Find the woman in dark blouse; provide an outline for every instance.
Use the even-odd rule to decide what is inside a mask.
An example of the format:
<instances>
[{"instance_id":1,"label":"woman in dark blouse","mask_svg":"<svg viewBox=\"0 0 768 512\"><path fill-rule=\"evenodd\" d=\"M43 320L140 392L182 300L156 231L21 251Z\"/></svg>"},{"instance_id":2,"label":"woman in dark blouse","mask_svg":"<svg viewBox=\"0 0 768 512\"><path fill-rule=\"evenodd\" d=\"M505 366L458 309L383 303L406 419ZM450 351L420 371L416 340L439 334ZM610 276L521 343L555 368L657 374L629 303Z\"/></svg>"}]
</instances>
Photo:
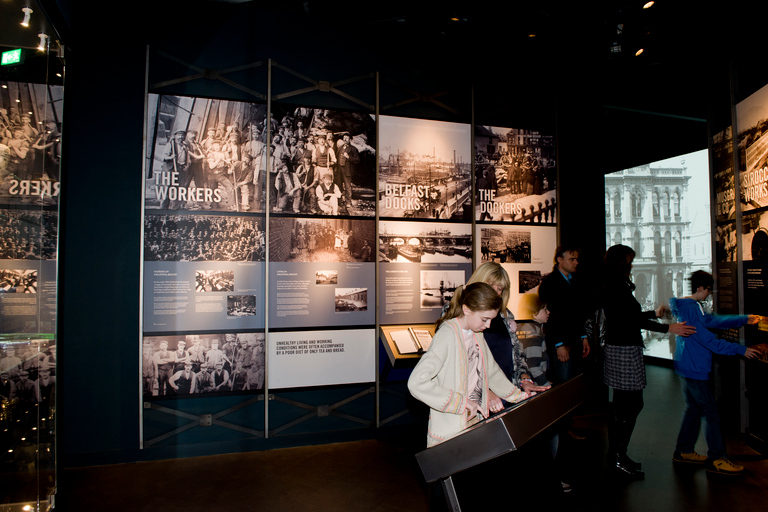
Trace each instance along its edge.
<instances>
[{"instance_id":1,"label":"woman in dark blouse","mask_svg":"<svg viewBox=\"0 0 768 512\"><path fill-rule=\"evenodd\" d=\"M642 329L686 336L696 331L684 323L668 324L657 323L655 319L663 316L667 308L664 303L655 310L643 311L633 294L635 287L630 278L635 253L632 248L622 245L616 245L609 248L604 257L605 271L601 297L604 325L601 330L604 347L604 382L613 389L612 414L609 418L609 439L608 462L610 469L621 475L633 478L643 478L644 474L641 470L641 465L627 457L627 450L637 418L643 407L643 390L646 385L645 370L643 358L643 344Z\"/></svg>"}]
</instances>

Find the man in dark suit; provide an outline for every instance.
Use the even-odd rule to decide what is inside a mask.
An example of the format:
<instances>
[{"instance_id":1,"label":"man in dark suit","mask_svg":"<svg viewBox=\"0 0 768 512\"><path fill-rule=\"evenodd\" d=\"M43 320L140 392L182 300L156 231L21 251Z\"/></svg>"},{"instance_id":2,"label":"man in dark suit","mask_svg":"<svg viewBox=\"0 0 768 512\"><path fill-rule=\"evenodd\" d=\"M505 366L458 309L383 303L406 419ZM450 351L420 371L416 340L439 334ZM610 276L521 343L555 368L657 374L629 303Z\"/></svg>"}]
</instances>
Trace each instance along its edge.
<instances>
[{"instance_id":1,"label":"man in dark suit","mask_svg":"<svg viewBox=\"0 0 768 512\"><path fill-rule=\"evenodd\" d=\"M539 288L539 296L550 312L549 320L545 325L545 334L552 371L551 380L557 384L569 379L583 371L583 360L590 354L590 346L584 328L587 315L587 296L577 276L574 275L579 265L579 251L576 247L560 245L555 252L553 272L544 277Z\"/></svg>"}]
</instances>

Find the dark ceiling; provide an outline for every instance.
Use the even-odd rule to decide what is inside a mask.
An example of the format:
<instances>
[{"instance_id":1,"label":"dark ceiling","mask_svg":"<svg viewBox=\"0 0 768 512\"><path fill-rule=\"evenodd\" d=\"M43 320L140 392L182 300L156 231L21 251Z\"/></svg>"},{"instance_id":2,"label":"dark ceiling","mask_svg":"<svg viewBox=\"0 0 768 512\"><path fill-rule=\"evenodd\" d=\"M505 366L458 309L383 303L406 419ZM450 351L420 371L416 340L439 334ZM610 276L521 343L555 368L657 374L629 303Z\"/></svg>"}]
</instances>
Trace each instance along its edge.
<instances>
[{"instance_id":1,"label":"dark ceiling","mask_svg":"<svg viewBox=\"0 0 768 512\"><path fill-rule=\"evenodd\" d=\"M644 0L575 2L541 1L474 2L450 0L396 0L341 3L329 0L234 1L196 0L133 0L130 10L94 13L86 4L72 4L67 0L42 0L34 5L34 27L21 28L21 7L34 0L0 0L0 45L36 45L39 30L54 34L52 28L41 26L43 10L52 15L60 37L77 52L86 18L113 25L115 32L109 35L110 44L121 44L121 38L128 33L154 45L158 37L175 38L174 29L182 24L198 24L202 35L222 20L242 18L253 26L249 41L262 32L260 12L268 12L280 23L271 29L268 45L291 52L296 46L317 62L327 58L336 63L364 55L371 69L408 81L436 77L437 82L471 83L474 89L476 122L489 125L511 119L518 126L552 130L563 105L589 104L584 111L600 118L591 124L585 139L616 145L611 138L673 138L693 128L695 144L705 148L705 119L714 119L718 129L730 123L728 68L735 62L742 62L739 87L734 92L737 101L766 82L760 66L749 63L761 49L762 22L752 2L737 0L726 3L679 0L659 0L649 9L643 9ZM618 153L633 152L634 148L619 147Z\"/></svg>"}]
</instances>

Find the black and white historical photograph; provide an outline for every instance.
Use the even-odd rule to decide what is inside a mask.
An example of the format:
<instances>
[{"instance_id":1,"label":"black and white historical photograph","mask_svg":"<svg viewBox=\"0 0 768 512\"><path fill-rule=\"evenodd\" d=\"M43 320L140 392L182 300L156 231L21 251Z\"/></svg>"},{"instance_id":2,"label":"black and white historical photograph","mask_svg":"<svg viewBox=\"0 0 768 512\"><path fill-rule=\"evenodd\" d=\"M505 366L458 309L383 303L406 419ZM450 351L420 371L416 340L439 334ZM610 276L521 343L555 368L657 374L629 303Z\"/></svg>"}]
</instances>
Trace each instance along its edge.
<instances>
[{"instance_id":1,"label":"black and white historical photograph","mask_svg":"<svg viewBox=\"0 0 768 512\"><path fill-rule=\"evenodd\" d=\"M768 209L742 216L742 225L743 261L754 260L759 260L764 261L768 260ZM733 240L733 245L727 243L725 251L728 257L732 257L734 259L726 259L722 261L736 261L735 256L736 249L735 242L735 235L728 233ZM731 242L725 235L725 226L719 226L718 225L717 236L717 242L718 256L721 251L720 247L722 244L720 240L721 230L724 232L722 236L726 239L726 242ZM732 232L735 227L731 224L725 225L730 226Z\"/></svg>"},{"instance_id":2,"label":"black and white historical photograph","mask_svg":"<svg viewBox=\"0 0 768 512\"><path fill-rule=\"evenodd\" d=\"M333 285L338 284L338 270L319 270L315 272L316 278L315 285Z\"/></svg>"},{"instance_id":3,"label":"black and white historical photograph","mask_svg":"<svg viewBox=\"0 0 768 512\"><path fill-rule=\"evenodd\" d=\"M256 316L256 295L227 295L227 316L231 317L244 316Z\"/></svg>"},{"instance_id":4,"label":"black and white historical photograph","mask_svg":"<svg viewBox=\"0 0 768 512\"><path fill-rule=\"evenodd\" d=\"M38 269L12 269L6 270L4 269L0 271L0 293L30 293L35 294L38 290Z\"/></svg>"},{"instance_id":5,"label":"black and white historical photograph","mask_svg":"<svg viewBox=\"0 0 768 512\"><path fill-rule=\"evenodd\" d=\"M518 291L520 294L524 294L539 286L543 277L540 270L520 270L518 276L518 284L519 286Z\"/></svg>"},{"instance_id":6,"label":"black and white historical photograph","mask_svg":"<svg viewBox=\"0 0 768 512\"><path fill-rule=\"evenodd\" d=\"M63 87L19 82L4 82L0 102L0 203L13 204L58 205L59 189L59 174L61 147L61 130Z\"/></svg>"},{"instance_id":7,"label":"black and white historical photograph","mask_svg":"<svg viewBox=\"0 0 768 512\"><path fill-rule=\"evenodd\" d=\"M310 218L298 217L271 217L270 222L271 231L270 238L270 260L274 262L372 262L372 248L375 236L375 222L371 219Z\"/></svg>"},{"instance_id":8,"label":"black and white historical photograph","mask_svg":"<svg viewBox=\"0 0 768 512\"><path fill-rule=\"evenodd\" d=\"M729 262L737 262L737 238L736 234L735 221L722 224L718 224L715 229L716 249L716 260L718 263ZM745 246L745 252L750 252L750 257L745 257L744 260L750 260L752 251L751 243L755 235L760 229L759 215L748 218L744 224L749 231L744 238L750 238L750 243ZM757 220L757 225L753 229L752 224Z\"/></svg>"},{"instance_id":9,"label":"black and white historical photograph","mask_svg":"<svg viewBox=\"0 0 768 512\"><path fill-rule=\"evenodd\" d=\"M737 104L736 108L738 123L738 147L741 154L740 165L740 199L742 211L747 211L768 206L768 86L765 86L741 102Z\"/></svg>"},{"instance_id":10,"label":"black and white historical photograph","mask_svg":"<svg viewBox=\"0 0 768 512\"><path fill-rule=\"evenodd\" d=\"M204 394L257 391L264 388L265 376L265 333L228 333L219 334L148 336L143 338L142 374L144 399L157 399Z\"/></svg>"},{"instance_id":11,"label":"black and white historical photograph","mask_svg":"<svg viewBox=\"0 0 768 512\"><path fill-rule=\"evenodd\" d=\"M384 262L439 263L462 263L471 262L472 256L472 245L471 224L453 224L433 222L379 221L379 261Z\"/></svg>"},{"instance_id":12,"label":"black and white historical photograph","mask_svg":"<svg viewBox=\"0 0 768 512\"><path fill-rule=\"evenodd\" d=\"M263 217L190 214L169 215L149 214L144 217L144 261L264 261L265 253L265 244L264 221Z\"/></svg>"},{"instance_id":13,"label":"black and white historical photograph","mask_svg":"<svg viewBox=\"0 0 768 512\"><path fill-rule=\"evenodd\" d=\"M380 116L379 195L379 217L401 218L452 219L471 220L471 136L470 125L427 120Z\"/></svg>"},{"instance_id":14,"label":"black and white historical photograph","mask_svg":"<svg viewBox=\"0 0 768 512\"><path fill-rule=\"evenodd\" d=\"M735 182L733 164L732 127L728 128L712 136L712 152L713 184L715 191L715 213L717 222L724 222L735 219Z\"/></svg>"},{"instance_id":15,"label":"black and white historical photograph","mask_svg":"<svg viewBox=\"0 0 768 512\"><path fill-rule=\"evenodd\" d=\"M0 209L0 259L25 260L55 260L57 256L58 215L56 211Z\"/></svg>"},{"instance_id":16,"label":"black and white historical photograph","mask_svg":"<svg viewBox=\"0 0 768 512\"><path fill-rule=\"evenodd\" d=\"M368 299L368 288L335 288L335 312L360 311L367 311Z\"/></svg>"},{"instance_id":17,"label":"black and white historical photograph","mask_svg":"<svg viewBox=\"0 0 768 512\"><path fill-rule=\"evenodd\" d=\"M531 230L523 228L507 228L497 227L489 228L481 228L481 261L494 261L500 263L531 263Z\"/></svg>"},{"instance_id":18,"label":"black and white historical photograph","mask_svg":"<svg viewBox=\"0 0 768 512\"><path fill-rule=\"evenodd\" d=\"M195 291L199 293L210 292L230 292L234 291L234 271L228 270L195 270L195 277L196 282L195 287Z\"/></svg>"},{"instance_id":19,"label":"black and white historical photograph","mask_svg":"<svg viewBox=\"0 0 768 512\"><path fill-rule=\"evenodd\" d=\"M375 147L376 126L374 118L371 114L302 107L288 108L275 104L270 121L272 133L269 181L270 193L270 211L278 213L357 216L373 217L375 213L375 200L376 194L375 171L376 162Z\"/></svg>"},{"instance_id":20,"label":"black and white historical photograph","mask_svg":"<svg viewBox=\"0 0 768 512\"><path fill-rule=\"evenodd\" d=\"M462 270L421 270L420 275L419 291L420 290L420 308L441 308L451 300L457 287L465 284L465 272Z\"/></svg>"},{"instance_id":21,"label":"black and white historical photograph","mask_svg":"<svg viewBox=\"0 0 768 512\"><path fill-rule=\"evenodd\" d=\"M475 129L475 165L476 221L555 223L556 193L556 168L554 135L545 135L537 131L477 125Z\"/></svg>"},{"instance_id":22,"label":"black and white historical photograph","mask_svg":"<svg viewBox=\"0 0 768 512\"><path fill-rule=\"evenodd\" d=\"M265 149L266 133L265 127L266 106L261 104L192 97L149 94L148 98L146 171L145 182L145 203L147 209L264 212L265 191L264 175L269 152Z\"/></svg>"}]
</instances>

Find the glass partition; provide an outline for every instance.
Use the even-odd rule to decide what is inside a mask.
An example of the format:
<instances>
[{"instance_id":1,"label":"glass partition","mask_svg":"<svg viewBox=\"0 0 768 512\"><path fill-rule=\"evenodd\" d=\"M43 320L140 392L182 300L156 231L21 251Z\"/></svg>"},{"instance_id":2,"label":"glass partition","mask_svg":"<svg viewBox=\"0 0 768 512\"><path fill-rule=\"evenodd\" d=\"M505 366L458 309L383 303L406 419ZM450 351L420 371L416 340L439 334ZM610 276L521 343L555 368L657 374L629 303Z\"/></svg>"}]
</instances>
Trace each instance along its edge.
<instances>
[{"instance_id":1,"label":"glass partition","mask_svg":"<svg viewBox=\"0 0 768 512\"><path fill-rule=\"evenodd\" d=\"M0 510L47 510L51 508L56 486L56 328L59 179L62 120L63 77L64 67L59 43L36 3L9 1L0 4L2 66L0 66L0 402Z\"/></svg>"},{"instance_id":2,"label":"glass partition","mask_svg":"<svg viewBox=\"0 0 768 512\"><path fill-rule=\"evenodd\" d=\"M659 304L668 302L670 297L687 295L690 291L688 279L694 270L712 271L711 238L709 191L709 171L707 151L703 150L669 159L627 169L605 176L606 226L606 247L622 244L632 247L636 254L633 265L632 278L636 287L634 295L645 311L655 309ZM674 352L674 336L644 330L645 355L667 359L671 359Z\"/></svg>"}]
</instances>

